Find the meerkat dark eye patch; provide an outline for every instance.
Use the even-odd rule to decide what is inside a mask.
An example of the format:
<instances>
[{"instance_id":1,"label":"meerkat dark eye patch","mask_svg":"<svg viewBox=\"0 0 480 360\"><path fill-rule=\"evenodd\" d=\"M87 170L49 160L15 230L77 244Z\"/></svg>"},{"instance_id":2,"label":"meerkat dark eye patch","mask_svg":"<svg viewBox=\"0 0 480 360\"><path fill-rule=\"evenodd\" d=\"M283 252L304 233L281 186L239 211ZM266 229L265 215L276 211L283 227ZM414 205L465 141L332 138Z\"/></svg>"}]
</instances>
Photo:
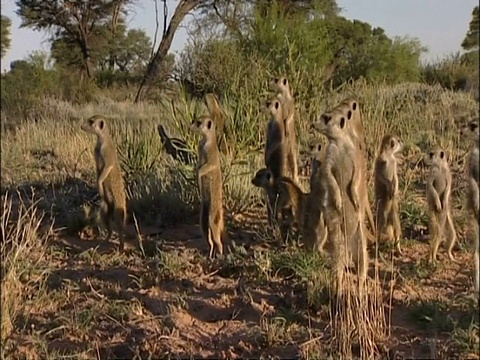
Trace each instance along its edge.
<instances>
[{"instance_id":1,"label":"meerkat dark eye patch","mask_svg":"<svg viewBox=\"0 0 480 360\"><path fill-rule=\"evenodd\" d=\"M207 124L207 128L210 130L212 126L212 121L210 120L208 120Z\"/></svg>"},{"instance_id":2,"label":"meerkat dark eye patch","mask_svg":"<svg viewBox=\"0 0 480 360\"><path fill-rule=\"evenodd\" d=\"M331 119L331 116L327 114L323 114L321 117L321 120L326 124L328 124Z\"/></svg>"},{"instance_id":3,"label":"meerkat dark eye patch","mask_svg":"<svg viewBox=\"0 0 480 360\"><path fill-rule=\"evenodd\" d=\"M279 109L280 104L279 103L278 101L275 101L275 109Z\"/></svg>"},{"instance_id":4,"label":"meerkat dark eye patch","mask_svg":"<svg viewBox=\"0 0 480 360\"><path fill-rule=\"evenodd\" d=\"M285 77L283 80L283 85L286 86L287 84L287 80Z\"/></svg>"},{"instance_id":5,"label":"meerkat dark eye patch","mask_svg":"<svg viewBox=\"0 0 480 360\"><path fill-rule=\"evenodd\" d=\"M99 122L99 127L102 131L104 127L104 122L105 121L101 120Z\"/></svg>"},{"instance_id":6,"label":"meerkat dark eye patch","mask_svg":"<svg viewBox=\"0 0 480 360\"><path fill-rule=\"evenodd\" d=\"M352 111L349 110L347 114L347 119L350 120L351 120L352 116Z\"/></svg>"},{"instance_id":7,"label":"meerkat dark eye patch","mask_svg":"<svg viewBox=\"0 0 480 360\"><path fill-rule=\"evenodd\" d=\"M352 106L353 111L356 111L357 107L357 103L355 101L354 103L353 101Z\"/></svg>"},{"instance_id":8,"label":"meerkat dark eye patch","mask_svg":"<svg viewBox=\"0 0 480 360\"><path fill-rule=\"evenodd\" d=\"M445 155L444 151L441 151L440 154L440 158L443 159L444 159Z\"/></svg>"},{"instance_id":9,"label":"meerkat dark eye patch","mask_svg":"<svg viewBox=\"0 0 480 360\"><path fill-rule=\"evenodd\" d=\"M340 127L342 130L345 126L345 123L346 121L344 117L341 117L340 122Z\"/></svg>"},{"instance_id":10,"label":"meerkat dark eye patch","mask_svg":"<svg viewBox=\"0 0 480 360\"><path fill-rule=\"evenodd\" d=\"M391 138L390 143L391 148L394 148L395 146L395 141L396 140L392 139Z\"/></svg>"},{"instance_id":11,"label":"meerkat dark eye patch","mask_svg":"<svg viewBox=\"0 0 480 360\"><path fill-rule=\"evenodd\" d=\"M320 151L321 151L322 147L322 146L320 143L317 147L317 150Z\"/></svg>"}]
</instances>

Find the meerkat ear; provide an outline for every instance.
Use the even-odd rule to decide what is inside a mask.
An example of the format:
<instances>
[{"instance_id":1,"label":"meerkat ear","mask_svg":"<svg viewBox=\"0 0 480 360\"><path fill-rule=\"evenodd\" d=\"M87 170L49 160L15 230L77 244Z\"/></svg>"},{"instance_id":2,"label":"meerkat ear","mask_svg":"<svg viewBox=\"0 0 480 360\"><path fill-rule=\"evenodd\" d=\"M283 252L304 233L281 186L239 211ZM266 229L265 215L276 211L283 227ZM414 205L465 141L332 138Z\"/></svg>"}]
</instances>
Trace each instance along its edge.
<instances>
[{"instance_id":1,"label":"meerkat ear","mask_svg":"<svg viewBox=\"0 0 480 360\"><path fill-rule=\"evenodd\" d=\"M352 107L353 111L356 111L357 107L357 103L355 101L352 103Z\"/></svg>"},{"instance_id":2,"label":"meerkat ear","mask_svg":"<svg viewBox=\"0 0 480 360\"><path fill-rule=\"evenodd\" d=\"M327 123L331 120L331 116L327 114L322 114L321 117L321 121L322 119L324 123L327 124L329 124Z\"/></svg>"},{"instance_id":3,"label":"meerkat ear","mask_svg":"<svg viewBox=\"0 0 480 360\"><path fill-rule=\"evenodd\" d=\"M429 156L431 160L434 156L434 152L430 152L429 155Z\"/></svg>"},{"instance_id":4,"label":"meerkat ear","mask_svg":"<svg viewBox=\"0 0 480 360\"><path fill-rule=\"evenodd\" d=\"M342 130L345 126L345 121L346 121L344 117L341 117L340 122L340 127Z\"/></svg>"},{"instance_id":5,"label":"meerkat ear","mask_svg":"<svg viewBox=\"0 0 480 360\"><path fill-rule=\"evenodd\" d=\"M352 116L352 112L350 109L347 114L347 120L351 120Z\"/></svg>"},{"instance_id":6,"label":"meerkat ear","mask_svg":"<svg viewBox=\"0 0 480 360\"><path fill-rule=\"evenodd\" d=\"M99 125L98 125L101 130L103 130L104 126L104 122L105 121L101 120L99 121Z\"/></svg>"},{"instance_id":7,"label":"meerkat ear","mask_svg":"<svg viewBox=\"0 0 480 360\"><path fill-rule=\"evenodd\" d=\"M470 129L471 131L475 131L477 129L478 125L476 122L471 122L470 125Z\"/></svg>"}]
</instances>

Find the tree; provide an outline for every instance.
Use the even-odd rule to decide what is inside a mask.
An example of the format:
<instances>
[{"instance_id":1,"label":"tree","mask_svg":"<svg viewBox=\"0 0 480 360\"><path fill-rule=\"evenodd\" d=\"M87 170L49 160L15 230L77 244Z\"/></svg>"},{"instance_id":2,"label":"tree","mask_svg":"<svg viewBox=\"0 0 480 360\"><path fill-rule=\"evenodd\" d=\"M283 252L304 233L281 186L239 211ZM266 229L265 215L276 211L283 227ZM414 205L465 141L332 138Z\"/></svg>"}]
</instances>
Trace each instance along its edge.
<instances>
[{"instance_id":1,"label":"tree","mask_svg":"<svg viewBox=\"0 0 480 360\"><path fill-rule=\"evenodd\" d=\"M97 27L109 20L122 10L124 6L133 0L84 0L80 1L74 0L17 0L16 4L18 7L16 14L22 18L22 27L28 27L37 30L54 30L56 39L62 35L68 34L70 39L77 47L80 51L83 68L86 72L88 77L92 77L94 70L91 49L91 43L92 39L95 35Z\"/></svg>"},{"instance_id":2,"label":"tree","mask_svg":"<svg viewBox=\"0 0 480 360\"><path fill-rule=\"evenodd\" d=\"M207 0L181 0L176 8L174 13L167 28L167 21L166 19L168 10L166 7L166 0L164 0L164 26L162 38L158 47L148 64L134 101L136 103L142 100L145 95L158 76L161 66L165 59L170 48L176 31L186 15L198 7L205 4Z\"/></svg>"},{"instance_id":3,"label":"tree","mask_svg":"<svg viewBox=\"0 0 480 360\"><path fill-rule=\"evenodd\" d=\"M0 46L1 54L1 58L3 58L6 53L9 49L11 44L10 33L11 29L11 20L7 17L2 15L1 18L1 40Z\"/></svg>"},{"instance_id":4,"label":"tree","mask_svg":"<svg viewBox=\"0 0 480 360\"><path fill-rule=\"evenodd\" d=\"M471 50L479 48L479 6L476 6L472 12L472 19L469 25L469 29L464 40L461 45L464 50Z\"/></svg>"}]
</instances>

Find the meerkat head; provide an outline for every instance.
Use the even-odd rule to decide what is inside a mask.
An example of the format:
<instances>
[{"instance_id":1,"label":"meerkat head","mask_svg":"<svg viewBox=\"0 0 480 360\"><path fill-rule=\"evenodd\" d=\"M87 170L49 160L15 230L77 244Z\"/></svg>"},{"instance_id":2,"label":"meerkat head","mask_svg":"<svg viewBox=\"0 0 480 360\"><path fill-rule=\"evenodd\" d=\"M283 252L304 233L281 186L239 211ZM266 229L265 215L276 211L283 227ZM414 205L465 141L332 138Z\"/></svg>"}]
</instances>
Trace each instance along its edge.
<instances>
[{"instance_id":1,"label":"meerkat head","mask_svg":"<svg viewBox=\"0 0 480 360\"><path fill-rule=\"evenodd\" d=\"M108 132L108 127L104 118L100 115L94 115L88 119L81 125L81 129L87 132L95 134L99 136L101 136Z\"/></svg>"},{"instance_id":2,"label":"meerkat head","mask_svg":"<svg viewBox=\"0 0 480 360\"><path fill-rule=\"evenodd\" d=\"M282 112L283 110L280 100L276 98L275 98L268 100L265 105L266 110L270 113L270 115L276 118L282 118L283 116Z\"/></svg>"},{"instance_id":3,"label":"meerkat head","mask_svg":"<svg viewBox=\"0 0 480 360\"><path fill-rule=\"evenodd\" d=\"M383 137L381 147L381 152L386 152L394 155L402 151L403 149L403 143L401 139L397 136L390 134L388 134Z\"/></svg>"},{"instance_id":4,"label":"meerkat head","mask_svg":"<svg viewBox=\"0 0 480 360\"><path fill-rule=\"evenodd\" d=\"M316 140L311 141L309 145L309 153L311 157L316 158L320 158L325 152L325 146L322 140L318 139L314 139Z\"/></svg>"},{"instance_id":5,"label":"meerkat head","mask_svg":"<svg viewBox=\"0 0 480 360\"><path fill-rule=\"evenodd\" d=\"M202 116L192 121L190 128L193 132L199 134L203 135L208 136L211 134L215 134L215 126L213 120L208 116Z\"/></svg>"},{"instance_id":6,"label":"meerkat head","mask_svg":"<svg viewBox=\"0 0 480 360\"><path fill-rule=\"evenodd\" d=\"M359 109L358 101L355 99L351 97L348 97L341 102L341 104L346 106L353 112L351 113L356 113Z\"/></svg>"},{"instance_id":7,"label":"meerkat head","mask_svg":"<svg viewBox=\"0 0 480 360\"><path fill-rule=\"evenodd\" d=\"M270 83L270 88L275 91L278 91L282 93L288 92L290 91L289 84L289 83L286 77L285 76L281 76L281 77L274 78Z\"/></svg>"},{"instance_id":8,"label":"meerkat head","mask_svg":"<svg viewBox=\"0 0 480 360\"><path fill-rule=\"evenodd\" d=\"M319 132L325 136L330 139L335 139L343 137L347 126L347 118L343 111L336 110L330 112L322 114L319 118L314 124L314 128Z\"/></svg>"},{"instance_id":9,"label":"meerkat head","mask_svg":"<svg viewBox=\"0 0 480 360\"><path fill-rule=\"evenodd\" d=\"M270 170L266 168L261 168L263 169L258 170L255 175L251 182L252 184L253 185L257 187L261 187L265 188L271 186L273 183L273 175Z\"/></svg>"},{"instance_id":10,"label":"meerkat head","mask_svg":"<svg viewBox=\"0 0 480 360\"><path fill-rule=\"evenodd\" d=\"M472 120L467 124L461 128L460 132L461 136L473 141L478 142L479 142L479 118Z\"/></svg>"},{"instance_id":11,"label":"meerkat head","mask_svg":"<svg viewBox=\"0 0 480 360\"><path fill-rule=\"evenodd\" d=\"M424 159L425 164L429 166L435 164L439 164L448 162L447 161L447 154L445 150L438 146L436 146L431 149L426 155Z\"/></svg>"}]
</instances>

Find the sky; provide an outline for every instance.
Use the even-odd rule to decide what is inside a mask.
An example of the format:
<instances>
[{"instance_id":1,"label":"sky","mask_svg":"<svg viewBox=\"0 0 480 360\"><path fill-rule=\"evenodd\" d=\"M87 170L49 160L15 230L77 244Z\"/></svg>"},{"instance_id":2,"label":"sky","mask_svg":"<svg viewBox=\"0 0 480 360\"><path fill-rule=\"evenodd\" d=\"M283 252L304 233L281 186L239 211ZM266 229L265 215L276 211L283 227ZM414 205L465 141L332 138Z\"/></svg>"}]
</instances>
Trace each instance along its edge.
<instances>
[{"instance_id":1,"label":"sky","mask_svg":"<svg viewBox=\"0 0 480 360\"><path fill-rule=\"evenodd\" d=\"M406 36L418 38L422 44L427 47L428 51L424 56L425 60L430 61L439 59L447 55L461 50L461 43L467 31L473 9L478 4L478 0L337 0L337 4L342 8L342 15L349 19L358 19L369 23L375 27L382 27L390 37L397 36ZM49 51L48 33L20 28L21 20L15 13L16 9L15 0L1 0L1 14L12 19L11 38L11 47L1 62L1 71L9 70L11 61L25 58L30 53L35 50ZM129 16L129 28L142 28L153 39L156 25L154 0L142 0L132 9L134 13ZM181 51L187 40L187 31L181 27L176 34L170 51L175 52ZM177 1L167 0L171 16ZM163 22L163 16L159 17L161 27ZM191 16L185 19L190 20Z\"/></svg>"}]
</instances>

